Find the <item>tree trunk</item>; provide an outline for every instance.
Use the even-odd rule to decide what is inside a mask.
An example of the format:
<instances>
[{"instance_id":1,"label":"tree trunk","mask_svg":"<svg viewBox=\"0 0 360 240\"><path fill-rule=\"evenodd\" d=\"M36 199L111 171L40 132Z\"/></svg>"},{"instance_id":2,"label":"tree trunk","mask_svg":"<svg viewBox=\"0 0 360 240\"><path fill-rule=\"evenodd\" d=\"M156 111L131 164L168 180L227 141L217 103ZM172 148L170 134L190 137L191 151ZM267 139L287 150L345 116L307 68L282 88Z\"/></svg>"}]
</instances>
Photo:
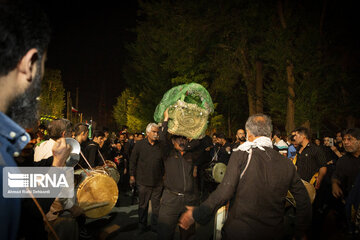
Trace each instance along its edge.
<instances>
[{"instance_id":1,"label":"tree trunk","mask_svg":"<svg viewBox=\"0 0 360 240\"><path fill-rule=\"evenodd\" d=\"M250 65L248 61L247 56L245 53L244 49L240 48L240 58L242 70L242 74L246 84L248 100L249 108L249 116L250 116L256 113L256 101L255 84L255 80L250 70Z\"/></svg>"},{"instance_id":2,"label":"tree trunk","mask_svg":"<svg viewBox=\"0 0 360 240\"><path fill-rule=\"evenodd\" d=\"M295 129L295 120L294 122L295 114L295 105L294 101L295 97L295 93L294 88L295 80L293 72L293 64L291 63L290 62L286 68L287 72L288 93L287 107L286 118L286 123L285 128L288 134Z\"/></svg>"},{"instance_id":3,"label":"tree trunk","mask_svg":"<svg viewBox=\"0 0 360 240\"><path fill-rule=\"evenodd\" d=\"M258 60L257 62L256 60L256 113L262 113L263 111L263 85L262 66L262 62Z\"/></svg>"}]
</instances>

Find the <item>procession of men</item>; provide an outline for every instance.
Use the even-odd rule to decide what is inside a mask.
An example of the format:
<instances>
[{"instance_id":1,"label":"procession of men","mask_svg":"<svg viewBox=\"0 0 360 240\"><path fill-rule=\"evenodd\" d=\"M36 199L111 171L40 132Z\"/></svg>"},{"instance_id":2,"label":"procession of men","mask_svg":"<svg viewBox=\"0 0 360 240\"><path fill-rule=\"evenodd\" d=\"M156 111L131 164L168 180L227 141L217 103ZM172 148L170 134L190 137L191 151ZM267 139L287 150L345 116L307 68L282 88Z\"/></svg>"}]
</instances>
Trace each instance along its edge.
<instances>
[{"instance_id":1,"label":"procession of men","mask_svg":"<svg viewBox=\"0 0 360 240\"><path fill-rule=\"evenodd\" d=\"M1 187L6 178L4 168L9 167L46 167L59 168L67 166L73 169L76 183L73 198L54 197L42 198L28 197L23 199L0 196L0 239L105 239L101 234L92 232L88 224L92 218L106 218L115 213L126 197L132 197L132 205L137 204L137 227L131 239L144 239L150 232L152 237L160 240L181 239L206 239L198 231L201 225L212 225L208 239L323 239L329 219L334 218L337 224L333 230L350 239L359 239L360 217L360 128L349 128L336 134L335 143L330 145L331 136L324 136L324 144L316 145L309 129L302 126L295 129L285 138L281 131L274 129L271 115L260 113L251 115L235 134L235 139L230 139L223 132L209 133L206 125L215 108L209 94L200 84L186 84L169 89L169 96L173 96L176 90L184 96L171 101L164 96L155 113L160 121L148 123L144 134L140 132L132 134L127 131L111 131L104 126L99 126L90 133L88 123L72 124L68 119L55 119L46 125L46 134L40 134L39 126L33 127L37 120L37 104L48 46L50 41L50 28L46 17L36 6L0 4L0 147ZM115 189L109 199L99 201L111 185ZM82 189L85 195L91 204L84 204L78 196ZM86 189L86 183L98 177L92 190ZM224 209L224 221L218 221L219 209ZM102 210L101 217L93 217L88 213ZM76 157L70 154L77 145L79 149ZM106 179L105 184L95 188L101 179ZM186 97L192 94L195 100L186 102ZM70 145L69 137L74 139L76 145ZM74 157L76 164L68 165ZM30 135L24 128L33 130ZM221 238L216 234L216 230L221 232Z\"/></svg>"}]
</instances>

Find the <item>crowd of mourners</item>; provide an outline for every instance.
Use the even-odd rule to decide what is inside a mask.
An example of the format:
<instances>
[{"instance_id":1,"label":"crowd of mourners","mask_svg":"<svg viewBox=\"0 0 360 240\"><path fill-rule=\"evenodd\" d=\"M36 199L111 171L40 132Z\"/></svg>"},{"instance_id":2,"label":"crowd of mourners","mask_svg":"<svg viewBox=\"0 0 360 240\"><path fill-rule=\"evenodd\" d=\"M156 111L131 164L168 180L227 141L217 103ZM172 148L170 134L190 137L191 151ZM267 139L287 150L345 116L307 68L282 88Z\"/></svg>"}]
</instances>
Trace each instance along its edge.
<instances>
[{"instance_id":1,"label":"crowd of mourners","mask_svg":"<svg viewBox=\"0 0 360 240\"><path fill-rule=\"evenodd\" d=\"M236 139L229 139L222 133L213 133L200 139L191 139L175 134L170 134L168 130L169 112L165 109L163 122L159 124L149 123L144 133L128 133L126 126L119 132L114 133L104 128L91 129L87 124L80 123L73 126L68 119L53 120L46 126L39 126L37 131L25 130L37 120L37 109L48 46L50 41L50 26L45 15L37 5L27 1L0 3L0 124L0 186L6 186L6 167L37 166L65 167L72 148L66 142L66 138L74 138L81 145L81 157L74 171L82 171L106 164L106 159L115 165L120 177L118 188L121 194L131 194L134 201L137 195L139 227L135 237L146 238L143 234L148 231L155 231L159 240L174 239L175 229L179 226L180 239L194 239L196 235L196 223L206 224L214 220L214 236L221 230L221 239L316 239L343 238L358 239L360 218L360 129L352 128L339 132L334 136L324 136L323 140L312 138L308 129L301 126L285 137L277 130L273 130L271 118L263 113L249 116L243 129L237 130ZM8 198L3 193L0 197L0 239L95 239L99 237L86 223L85 211L74 198ZM224 206L226 221L219 221L213 215ZM148 226L149 203L151 203L151 225Z\"/></svg>"},{"instance_id":2,"label":"crowd of mourners","mask_svg":"<svg viewBox=\"0 0 360 240\"><path fill-rule=\"evenodd\" d=\"M80 122L74 126L67 119L59 119L51 122L47 127L41 124L36 132L30 131L31 140L16 160L19 166L52 166L52 147L56 140L63 137L71 137L77 140L81 145L82 158L75 169L95 167L104 165L104 160L109 160L115 163L119 172L120 180L118 184L119 194L124 194L132 197L132 204L139 203L139 235L149 230L157 232L160 207L160 199L168 192L179 194L187 191L178 191L175 181L166 183L164 188L164 181L169 181L169 175L166 171L163 145L159 144L163 140L160 135L164 135L164 125L152 123L147 126L146 133L130 133L125 125L121 131L112 132L108 129L96 130L89 137L89 125ZM360 216L359 204L360 196L360 130L355 128L337 132L334 136L325 136L321 139L317 138L312 138L307 128L301 127L296 129L289 135L284 137L279 130L274 129L272 133L272 140L273 148L294 164L301 179L313 185L316 190L316 196L312 203L312 221L308 236L315 237L323 237L325 225L330 216L334 217L338 232L357 238L359 232ZM235 139L229 138L222 133L213 133L199 140L192 140L179 136L167 136L174 146L178 144L185 153L191 153L191 161L185 173L192 176L195 186L191 187L194 197L193 205L197 205L203 201L215 190L219 183L215 181L212 170L218 162L227 165L234 150L247 141L245 129L240 129L236 132ZM296 219L291 217L296 208L295 204L287 204L286 216L290 222ZM148 207L150 199L153 213L151 223L151 227L147 226ZM80 216L84 212L77 206L70 206L74 218ZM181 172L181 166L174 166L174 172ZM80 229L81 234L87 234L85 228ZM170 173L171 178L176 178L175 173ZM48 215L50 221L57 219ZM65 227L64 231L69 235L69 230ZM84 220L81 221L80 226L84 226ZM169 237L174 235L171 229ZM291 203L291 199L286 199ZM61 236L61 226L59 231Z\"/></svg>"}]
</instances>

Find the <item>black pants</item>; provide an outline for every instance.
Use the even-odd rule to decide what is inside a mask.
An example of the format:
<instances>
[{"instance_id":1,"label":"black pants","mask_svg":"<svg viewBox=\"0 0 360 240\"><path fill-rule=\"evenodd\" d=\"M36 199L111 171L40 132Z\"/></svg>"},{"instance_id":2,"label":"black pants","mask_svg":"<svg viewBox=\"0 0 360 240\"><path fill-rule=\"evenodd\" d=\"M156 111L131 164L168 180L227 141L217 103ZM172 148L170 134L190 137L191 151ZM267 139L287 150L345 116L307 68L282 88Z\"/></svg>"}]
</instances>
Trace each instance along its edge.
<instances>
[{"instance_id":1,"label":"black pants","mask_svg":"<svg viewBox=\"0 0 360 240\"><path fill-rule=\"evenodd\" d=\"M162 196L159 215L158 224L158 240L172 240L174 237L175 230L178 223L180 217L182 213L186 211L186 205L195 205L195 201L188 201L185 196L178 196L173 193L169 192L168 190L164 190L163 196ZM187 230L183 229L179 227L180 233L180 240L187 239L195 239L195 223Z\"/></svg>"},{"instance_id":2,"label":"black pants","mask_svg":"<svg viewBox=\"0 0 360 240\"><path fill-rule=\"evenodd\" d=\"M139 228L142 230L146 230L147 225L147 221L148 211L149 201L151 200L152 207L151 226L152 229L156 230L158 215L159 215L160 201L161 196L163 187L161 183L160 185L154 187L146 186L138 184L137 186L139 198L139 207L138 211L139 219Z\"/></svg>"}]
</instances>

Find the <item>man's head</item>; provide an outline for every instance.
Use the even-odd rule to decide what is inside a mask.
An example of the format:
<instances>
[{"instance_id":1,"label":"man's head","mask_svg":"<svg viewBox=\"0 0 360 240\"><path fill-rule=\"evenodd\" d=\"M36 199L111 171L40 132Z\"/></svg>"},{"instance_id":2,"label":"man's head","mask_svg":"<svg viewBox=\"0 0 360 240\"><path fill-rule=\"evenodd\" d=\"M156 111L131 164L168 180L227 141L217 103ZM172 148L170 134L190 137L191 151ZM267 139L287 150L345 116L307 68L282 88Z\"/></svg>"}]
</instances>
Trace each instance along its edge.
<instances>
[{"instance_id":1,"label":"man's head","mask_svg":"<svg viewBox=\"0 0 360 240\"><path fill-rule=\"evenodd\" d=\"M159 128L157 124L153 123L149 123L146 128L146 132L149 142L153 142L159 139Z\"/></svg>"},{"instance_id":2,"label":"man's head","mask_svg":"<svg viewBox=\"0 0 360 240\"><path fill-rule=\"evenodd\" d=\"M344 133L343 141L344 147L346 151L355 155L356 155L360 154L360 129L356 128L352 128L354 129L347 129Z\"/></svg>"},{"instance_id":3,"label":"man's head","mask_svg":"<svg viewBox=\"0 0 360 240\"><path fill-rule=\"evenodd\" d=\"M323 145L329 147L330 147L330 138L328 137L324 137L323 140Z\"/></svg>"},{"instance_id":4,"label":"man's head","mask_svg":"<svg viewBox=\"0 0 360 240\"><path fill-rule=\"evenodd\" d=\"M342 136L342 132L340 131L336 133L336 143L341 143L343 139Z\"/></svg>"},{"instance_id":5,"label":"man's head","mask_svg":"<svg viewBox=\"0 0 360 240\"><path fill-rule=\"evenodd\" d=\"M304 146L303 144L309 141L310 135L309 131L307 128L303 127L300 127L295 130L295 140L298 145L300 145Z\"/></svg>"},{"instance_id":6,"label":"man's head","mask_svg":"<svg viewBox=\"0 0 360 240\"><path fill-rule=\"evenodd\" d=\"M175 149L181 152L183 152L186 147L188 143L188 139L186 137L182 136L173 135L171 138L173 145Z\"/></svg>"},{"instance_id":7,"label":"man's head","mask_svg":"<svg viewBox=\"0 0 360 240\"><path fill-rule=\"evenodd\" d=\"M272 135L272 139L275 141L279 141L281 137L281 133L280 130L275 128L273 131Z\"/></svg>"},{"instance_id":8,"label":"man's head","mask_svg":"<svg viewBox=\"0 0 360 240\"><path fill-rule=\"evenodd\" d=\"M122 145L120 141L118 140L115 141L116 149L121 150L122 149Z\"/></svg>"},{"instance_id":9,"label":"man's head","mask_svg":"<svg viewBox=\"0 0 360 240\"><path fill-rule=\"evenodd\" d=\"M108 128L104 127L103 130L104 134L106 139L109 137L110 133Z\"/></svg>"},{"instance_id":10,"label":"man's head","mask_svg":"<svg viewBox=\"0 0 360 240\"><path fill-rule=\"evenodd\" d=\"M87 125L84 123L78 123L74 128L75 133L75 137L78 142L81 143L86 141L88 137L89 131Z\"/></svg>"},{"instance_id":11,"label":"man's head","mask_svg":"<svg viewBox=\"0 0 360 240\"><path fill-rule=\"evenodd\" d=\"M217 135L217 143L221 144L219 145L224 145L226 142L226 137L224 133L220 133L218 134Z\"/></svg>"},{"instance_id":12,"label":"man's head","mask_svg":"<svg viewBox=\"0 0 360 240\"><path fill-rule=\"evenodd\" d=\"M218 140L217 137L218 134L214 133L212 136L212 140L213 144L216 144Z\"/></svg>"},{"instance_id":13,"label":"man's head","mask_svg":"<svg viewBox=\"0 0 360 240\"><path fill-rule=\"evenodd\" d=\"M143 139L144 139L144 134L142 133L138 133L137 141L138 140L139 141Z\"/></svg>"},{"instance_id":14,"label":"man's head","mask_svg":"<svg viewBox=\"0 0 360 240\"><path fill-rule=\"evenodd\" d=\"M271 138L271 134L273 129L271 118L264 114L256 114L249 117L245 125L246 132L247 134L247 138L249 141L253 141L257 138L262 136Z\"/></svg>"},{"instance_id":15,"label":"man's head","mask_svg":"<svg viewBox=\"0 0 360 240\"><path fill-rule=\"evenodd\" d=\"M62 137L71 137L72 125L70 121L66 119L57 119L59 120L54 120L49 123L48 128L48 133L50 138L54 140L56 140Z\"/></svg>"},{"instance_id":16,"label":"man's head","mask_svg":"<svg viewBox=\"0 0 360 240\"><path fill-rule=\"evenodd\" d=\"M0 4L0 31L1 33L0 42L0 110L24 127L30 127L36 122L37 116L37 98L40 94L40 84L44 71L44 64L46 51L50 38L50 28L46 17L35 5L30 6L22 4L21 7L9 4Z\"/></svg>"},{"instance_id":17,"label":"man's head","mask_svg":"<svg viewBox=\"0 0 360 240\"><path fill-rule=\"evenodd\" d=\"M238 129L236 134L236 138L238 141L245 142L246 140L246 135L244 130L242 129Z\"/></svg>"},{"instance_id":18,"label":"man's head","mask_svg":"<svg viewBox=\"0 0 360 240\"><path fill-rule=\"evenodd\" d=\"M126 138L126 134L125 133L121 133L119 136L119 141L123 143L124 141L125 143Z\"/></svg>"},{"instance_id":19,"label":"man's head","mask_svg":"<svg viewBox=\"0 0 360 240\"><path fill-rule=\"evenodd\" d=\"M101 146L102 146L102 143L103 145L105 135L103 131L99 130L95 130L93 136L93 141L97 143Z\"/></svg>"}]
</instances>

